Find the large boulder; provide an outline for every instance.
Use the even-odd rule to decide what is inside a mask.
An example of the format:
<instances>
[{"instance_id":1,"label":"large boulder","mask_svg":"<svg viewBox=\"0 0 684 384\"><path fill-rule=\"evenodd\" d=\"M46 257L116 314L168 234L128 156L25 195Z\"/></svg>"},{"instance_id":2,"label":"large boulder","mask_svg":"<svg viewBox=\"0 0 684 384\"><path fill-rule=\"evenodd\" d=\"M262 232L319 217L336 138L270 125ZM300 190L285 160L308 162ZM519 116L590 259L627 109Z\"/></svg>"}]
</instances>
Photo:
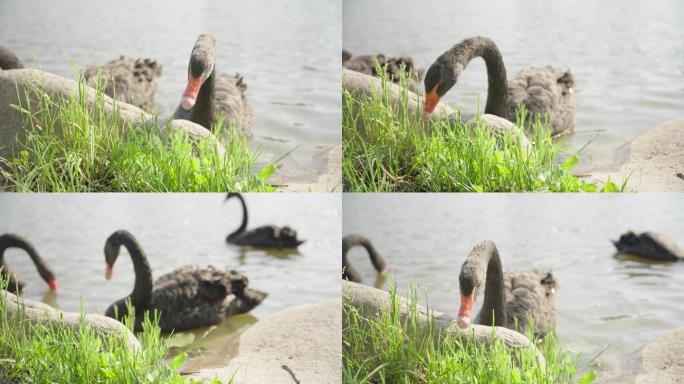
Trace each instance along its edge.
<instances>
[{"instance_id":1,"label":"large boulder","mask_svg":"<svg viewBox=\"0 0 684 384\"><path fill-rule=\"evenodd\" d=\"M63 312L43 303L27 299L24 299L4 290L0 290L0 299L6 307L6 315L8 318L19 315L23 312L23 320L31 324L36 325L62 326L72 329L75 335L79 335L81 327L81 313ZM83 317L84 321L94 330L95 334L104 338L110 335L114 335L120 338L124 338L128 348L133 349L141 349L140 343L132 332L120 322L108 317L98 314L85 314Z\"/></svg>"},{"instance_id":2,"label":"large boulder","mask_svg":"<svg viewBox=\"0 0 684 384\"><path fill-rule=\"evenodd\" d=\"M529 339L516 331L501 327L493 327L474 324L465 329L459 328L455 319L448 315L434 310L428 310L420 306L416 306L419 312L418 319L418 329L426 329L429 325L429 319L432 315L435 321L431 324L437 334L449 333L462 337L470 336L475 342L490 345L496 337L512 350L536 348ZM343 281L343 295L346 300L350 300L351 305L358 310L366 317L376 317L380 311L388 312L393 306L388 292L356 283ZM400 298L399 307L399 315L402 322L406 320L409 314L410 306L406 298ZM538 360L540 364L545 364L545 360L541 352L537 351ZM345 315L343 321L348 321Z\"/></svg>"},{"instance_id":3,"label":"large boulder","mask_svg":"<svg viewBox=\"0 0 684 384\"><path fill-rule=\"evenodd\" d=\"M6 158L12 157L17 151L22 149L18 144L25 139L25 133L22 121L25 116L12 105L20 105L24 108L33 111L38 110L40 93L35 91L42 88L52 101L65 100L78 96L81 90L85 93L87 107L92 108L97 99L96 91L92 88L85 86L79 91L79 85L76 81L38 70L34 69L15 69L0 72L0 156ZM134 106L121 102L116 102L105 94L104 99L104 112L110 118L116 118L121 123L127 122L135 124L157 124L156 117ZM223 146L216 139L211 132L201 126L185 120L172 120L163 125L173 131L180 130L188 133L190 138L208 138L215 141L220 151L224 152Z\"/></svg>"},{"instance_id":4,"label":"large boulder","mask_svg":"<svg viewBox=\"0 0 684 384\"><path fill-rule=\"evenodd\" d=\"M190 374L189 378L210 380L216 377L226 382L232 377L235 384L264 383L282 384L303 383L342 383L341 324L341 301L339 297L317 304L300 306L286 309L258 322L241 335L237 347L235 342L228 343L225 349L211 350L205 356L190 363L183 369Z\"/></svg>"},{"instance_id":5,"label":"large boulder","mask_svg":"<svg viewBox=\"0 0 684 384\"><path fill-rule=\"evenodd\" d=\"M625 371L605 378L600 379L596 384L667 384L684 383L684 327L680 327L659 336L654 340L648 343L631 355L626 357L624 364Z\"/></svg>"},{"instance_id":6,"label":"large boulder","mask_svg":"<svg viewBox=\"0 0 684 384\"><path fill-rule=\"evenodd\" d=\"M601 168L580 176L589 180L605 182L609 179L619 185L629 176L628 188L640 192L657 192L684 191L684 118L672 120L656 127L639 136L618 150L622 161L619 165Z\"/></svg>"}]
</instances>

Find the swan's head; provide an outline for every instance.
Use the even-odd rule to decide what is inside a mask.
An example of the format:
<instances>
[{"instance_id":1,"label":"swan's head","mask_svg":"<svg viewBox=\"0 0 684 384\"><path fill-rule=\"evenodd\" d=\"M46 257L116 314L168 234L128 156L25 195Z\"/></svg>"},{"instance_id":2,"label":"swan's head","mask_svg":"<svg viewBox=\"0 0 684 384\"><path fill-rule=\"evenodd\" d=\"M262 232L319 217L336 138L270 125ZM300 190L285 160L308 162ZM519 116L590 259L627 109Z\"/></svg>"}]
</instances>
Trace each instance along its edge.
<instances>
[{"instance_id":1,"label":"swan's head","mask_svg":"<svg viewBox=\"0 0 684 384\"><path fill-rule=\"evenodd\" d=\"M457 319L457 323L460 328L467 328L470 323L474 306L478 292L483 283L483 279L480 278L476 268L469 268L470 266L466 264L463 265L459 278L459 282L461 294L461 300Z\"/></svg>"},{"instance_id":2,"label":"swan's head","mask_svg":"<svg viewBox=\"0 0 684 384\"><path fill-rule=\"evenodd\" d=\"M464 68L459 64L453 65L441 57L430 66L425 75L424 83L425 91L424 112L428 113L432 113L441 99L456 83L460 74Z\"/></svg>"},{"instance_id":3,"label":"swan's head","mask_svg":"<svg viewBox=\"0 0 684 384\"><path fill-rule=\"evenodd\" d=\"M228 192L225 201L227 201L232 198L234 197L238 197L240 194L238 193Z\"/></svg>"},{"instance_id":4,"label":"swan's head","mask_svg":"<svg viewBox=\"0 0 684 384\"><path fill-rule=\"evenodd\" d=\"M191 53L188 69L188 82L185 90L182 96L181 103L181 107L186 110L192 109L196 102L200 89L206 80L213 74L215 58L215 38L210 34L201 34L198 38Z\"/></svg>"},{"instance_id":5,"label":"swan's head","mask_svg":"<svg viewBox=\"0 0 684 384\"><path fill-rule=\"evenodd\" d=\"M113 272L113 267L118 257L120 252L121 242L121 237L125 235L126 231L121 230L115 232L111 235L110 235L105 244L104 250L106 265L106 271L105 276L108 280L112 278Z\"/></svg>"}]
</instances>

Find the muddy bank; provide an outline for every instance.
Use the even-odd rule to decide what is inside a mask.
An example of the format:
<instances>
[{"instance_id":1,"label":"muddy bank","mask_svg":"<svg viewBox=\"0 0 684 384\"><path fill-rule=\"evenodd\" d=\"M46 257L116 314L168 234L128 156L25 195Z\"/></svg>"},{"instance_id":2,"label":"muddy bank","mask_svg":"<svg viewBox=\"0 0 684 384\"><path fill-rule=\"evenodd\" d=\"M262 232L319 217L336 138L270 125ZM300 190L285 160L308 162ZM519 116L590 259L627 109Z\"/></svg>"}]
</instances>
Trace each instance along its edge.
<instances>
[{"instance_id":1,"label":"muddy bank","mask_svg":"<svg viewBox=\"0 0 684 384\"><path fill-rule=\"evenodd\" d=\"M684 191L684 118L680 118L655 127L618 149L618 157L621 163L617 165L598 169L578 175L588 180L605 182L609 179L620 186L628 176L628 189L640 192L659 192Z\"/></svg>"},{"instance_id":2,"label":"muddy bank","mask_svg":"<svg viewBox=\"0 0 684 384\"><path fill-rule=\"evenodd\" d=\"M208 352L206 356L191 362L184 370L191 379L212 379L216 377L226 383L232 376L236 383L279 383L290 384L299 382L304 383L341 383L341 300L337 298L311 305L305 305L286 309L260 321L242 334L239 341L229 340L226 344Z\"/></svg>"},{"instance_id":3,"label":"muddy bank","mask_svg":"<svg viewBox=\"0 0 684 384\"><path fill-rule=\"evenodd\" d=\"M684 383L684 362L682 356L684 356L684 326L665 333L648 343L631 355L627 356L623 364L623 373L610 375L598 381L597 384L655 384Z\"/></svg>"}]
</instances>

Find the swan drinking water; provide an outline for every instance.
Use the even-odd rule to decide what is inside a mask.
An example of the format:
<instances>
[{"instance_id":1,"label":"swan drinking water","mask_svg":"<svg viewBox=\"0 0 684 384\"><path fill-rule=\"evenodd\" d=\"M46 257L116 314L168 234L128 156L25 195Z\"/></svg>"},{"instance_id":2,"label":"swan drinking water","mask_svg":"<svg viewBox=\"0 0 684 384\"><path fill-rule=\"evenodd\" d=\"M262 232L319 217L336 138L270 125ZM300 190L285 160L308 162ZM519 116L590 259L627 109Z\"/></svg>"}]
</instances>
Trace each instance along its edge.
<instances>
[{"instance_id":1,"label":"swan drinking water","mask_svg":"<svg viewBox=\"0 0 684 384\"><path fill-rule=\"evenodd\" d=\"M0 267L2 268L0 271L4 278L8 280L7 291L17 294L21 292L25 285L24 281L4 262L4 254L7 249L12 248L19 248L25 250L35 265L37 270L41 277L48 285L51 291L56 291L58 288L57 280L51 268L40 256L32 244L26 239L20 236L13 234L2 234L0 237Z\"/></svg>"},{"instance_id":2,"label":"swan drinking water","mask_svg":"<svg viewBox=\"0 0 684 384\"><path fill-rule=\"evenodd\" d=\"M351 234L344 237L342 241L342 262L343 272L342 277L347 280L360 283L362 281L360 273L350 265L347 258L347 254L350 249L356 246L363 246L368 253L372 263L378 274L383 275L386 273L387 267L385 261L378 253L370 241L370 240L363 236Z\"/></svg>"}]
</instances>

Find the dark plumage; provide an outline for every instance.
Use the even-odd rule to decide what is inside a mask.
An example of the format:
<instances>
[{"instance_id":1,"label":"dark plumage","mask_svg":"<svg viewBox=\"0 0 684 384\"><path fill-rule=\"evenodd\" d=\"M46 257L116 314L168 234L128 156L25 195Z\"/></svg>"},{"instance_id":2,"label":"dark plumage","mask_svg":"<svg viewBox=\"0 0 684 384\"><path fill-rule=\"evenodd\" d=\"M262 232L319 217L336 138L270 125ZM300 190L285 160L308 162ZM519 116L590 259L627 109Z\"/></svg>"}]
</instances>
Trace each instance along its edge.
<instances>
[{"instance_id":1,"label":"dark plumage","mask_svg":"<svg viewBox=\"0 0 684 384\"><path fill-rule=\"evenodd\" d=\"M162 65L153 60L147 58L143 59L133 59L122 56L120 58L111 61L103 65L89 67L84 72L84 76L89 86L96 87L97 74L99 70L101 73L101 78L105 86L105 94L116 99L143 109L147 111L152 111L155 105L154 97L162 70Z\"/></svg>"},{"instance_id":2,"label":"dark plumage","mask_svg":"<svg viewBox=\"0 0 684 384\"><path fill-rule=\"evenodd\" d=\"M243 216L242 222L239 228L227 236L226 241L234 244L270 248L296 248L305 241L303 240L298 240L296 231L288 226L280 227L272 225L261 226L247 231L248 215L245 200L239 193L227 193L226 201L234 197L238 198L242 206Z\"/></svg>"},{"instance_id":3,"label":"dark plumage","mask_svg":"<svg viewBox=\"0 0 684 384\"><path fill-rule=\"evenodd\" d=\"M342 265L343 269L342 278L351 281L360 283L362 281L361 274L351 266L347 259L347 254L350 249L356 246L361 246L365 248L368 253L372 263L378 274L383 275L385 274L387 269L385 261L378 253L370 241L370 240L363 236L352 234L344 237L342 241Z\"/></svg>"},{"instance_id":4,"label":"dark plumage","mask_svg":"<svg viewBox=\"0 0 684 384\"><path fill-rule=\"evenodd\" d=\"M215 38L209 34L202 34L198 38L192 50L188 68L188 83L182 97L181 102L174 115L174 119L186 119L210 129L216 121L217 114L223 115L226 130L231 124L242 135L246 137L251 136L251 127L253 123L253 113L244 94L247 87L239 73L234 76L216 73L215 68Z\"/></svg>"},{"instance_id":5,"label":"dark plumage","mask_svg":"<svg viewBox=\"0 0 684 384\"><path fill-rule=\"evenodd\" d=\"M400 84L401 76L401 69L403 65L406 74L409 78L408 88L413 92L417 94L420 90L420 84L424 71L415 68L412 58L408 57L387 57L383 54L371 55L363 55L354 57L347 51L343 49L342 54L343 67L358 72L373 76L379 76L380 74L377 70L378 65L383 69L388 79L395 83Z\"/></svg>"},{"instance_id":6,"label":"dark plumage","mask_svg":"<svg viewBox=\"0 0 684 384\"><path fill-rule=\"evenodd\" d=\"M485 37L478 36L464 39L437 58L426 73L424 82L426 95L424 110L428 113L432 112L441 98L454 86L470 61L476 57L482 57L486 64L488 76L488 94L484 113L498 116L515 122L517 110L520 104L524 104L528 111L526 122L532 122L538 117L543 121L548 118L553 136L572 131L574 123L574 96L572 91L575 81L570 71L561 71L551 67L522 69L509 83L506 76L506 70L500 51L493 41Z\"/></svg>"},{"instance_id":7,"label":"dark plumage","mask_svg":"<svg viewBox=\"0 0 684 384\"><path fill-rule=\"evenodd\" d=\"M23 64L21 62L15 54L9 50L1 46L0 47L0 69L5 70L15 69L19 69L24 68Z\"/></svg>"},{"instance_id":8,"label":"dark plumage","mask_svg":"<svg viewBox=\"0 0 684 384\"><path fill-rule=\"evenodd\" d=\"M48 285L51 290L55 291L58 287L57 280L54 273L48 264L43 260L30 242L26 239L20 236L13 234L2 234L0 237L0 273L8 282L7 291L17 294L21 293L25 285L23 281L4 261L4 253L9 248L19 248L25 250L35 265L37 270L41 277Z\"/></svg>"},{"instance_id":9,"label":"dark plumage","mask_svg":"<svg viewBox=\"0 0 684 384\"><path fill-rule=\"evenodd\" d=\"M164 332L209 326L220 322L227 317L247 312L260 304L267 294L247 288L248 282L246 277L234 271L228 273L220 271L211 266L204 268L193 265L184 266L160 277L153 284L151 269L141 247L133 235L123 229L115 232L107 239L104 250L107 267L106 277L111 279L113 266L119 254L121 245L126 247L132 259L136 277L134 289L130 295L113 303L106 311L105 316L120 319L127 314L126 304L129 300L136 312L135 329L140 331L145 312L157 310L160 314L159 325Z\"/></svg>"},{"instance_id":10,"label":"dark plumage","mask_svg":"<svg viewBox=\"0 0 684 384\"><path fill-rule=\"evenodd\" d=\"M461 295L461 303L458 316L458 325L465 328L470 322L473 307L479 290L484 286L485 291L483 304L477 320L477 324L503 326L521 332L525 331L529 323L529 319L534 320L534 332L536 336L542 337L555 328L556 319L555 296L555 289L557 284L551 272L532 271L512 272L503 273L498 250L492 241L484 241L475 246L461 268L459 279Z\"/></svg>"},{"instance_id":11,"label":"dark plumage","mask_svg":"<svg viewBox=\"0 0 684 384\"><path fill-rule=\"evenodd\" d=\"M653 232L645 232L638 235L631 231L620 236L619 240L613 242L618 252L637 256L653 260L664 261L675 261L684 260L684 251L678 247L675 243L661 235Z\"/></svg>"}]
</instances>

